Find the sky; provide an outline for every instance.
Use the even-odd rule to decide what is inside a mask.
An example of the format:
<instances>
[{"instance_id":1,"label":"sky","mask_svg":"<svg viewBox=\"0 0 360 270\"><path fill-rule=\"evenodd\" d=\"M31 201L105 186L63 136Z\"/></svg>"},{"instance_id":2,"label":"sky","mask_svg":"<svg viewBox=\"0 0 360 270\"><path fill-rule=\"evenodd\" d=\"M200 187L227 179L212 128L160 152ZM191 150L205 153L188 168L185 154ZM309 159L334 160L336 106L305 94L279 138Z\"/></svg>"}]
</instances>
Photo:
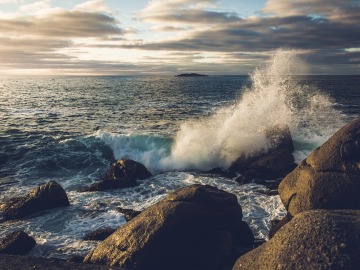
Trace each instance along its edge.
<instances>
[{"instance_id":1,"label":"sky","mask_svg":"<svg viewBox=\"0 0 360 270\"><path fill-rule=\"evenodd\" d=\"M56 0L0 0L0 75L172 75L181 73L194 72L212 75L230 75L249 74L257 67L271 60L272 51L279 48L292 49L309 65L308 74L360 74L360 0L166 0L66 0L60 1Z\"/></svg>"}]
</instances>

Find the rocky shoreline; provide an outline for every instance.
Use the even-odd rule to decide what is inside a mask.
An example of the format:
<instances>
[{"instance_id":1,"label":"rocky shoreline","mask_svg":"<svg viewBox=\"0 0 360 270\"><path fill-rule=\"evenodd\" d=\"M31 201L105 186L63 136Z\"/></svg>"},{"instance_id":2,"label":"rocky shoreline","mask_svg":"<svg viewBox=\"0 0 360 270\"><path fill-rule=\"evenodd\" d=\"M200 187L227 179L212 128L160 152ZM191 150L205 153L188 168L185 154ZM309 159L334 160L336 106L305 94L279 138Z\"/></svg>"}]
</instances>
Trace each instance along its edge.
<instances>
[{"instance_id":1,"label":"rocky shoreline","mask_svg":"<svg viewBox=\"0 0 360 270\"><path fill-rule=\"evenodd\" d=\"M160 269L216 270L237 269L360 269L360 153L360 119L357 119L342 128L320 147L315 150L296 167L292 153L294 149L290 132L286 126L277 126L265 131L267 147L251 155L242 154L227 170L216 168L204 173L233 178L240 184L256 181L269 187L271 192L278 193L288 212L288 216L273 227L269 241L255 248L253 233L242 219L242 210L235 195L210 186L192 185L170 194L163 200L139 213L133 213L130 209L125 209L129 216L128 222L117 230L113 229L99 232L105 240L87 255L81 264L59 260L2 254L12 250L12 254L25 254L8 247L18 243L20 237L28 240L21 232L2 240L0 246L1 269L110 269L107 267L123 267L130 270ZM19 219L51 208L68 206L69 202L65 192L58 183L51 181L31 191L24 197L11 199L0 204L5 220ZM81 190L86 192L136 186L138 179L144 180L152 176L141 163L130 160L119 160L112 165L109 171L101 181Z\"/></svg>"}]
</instances>

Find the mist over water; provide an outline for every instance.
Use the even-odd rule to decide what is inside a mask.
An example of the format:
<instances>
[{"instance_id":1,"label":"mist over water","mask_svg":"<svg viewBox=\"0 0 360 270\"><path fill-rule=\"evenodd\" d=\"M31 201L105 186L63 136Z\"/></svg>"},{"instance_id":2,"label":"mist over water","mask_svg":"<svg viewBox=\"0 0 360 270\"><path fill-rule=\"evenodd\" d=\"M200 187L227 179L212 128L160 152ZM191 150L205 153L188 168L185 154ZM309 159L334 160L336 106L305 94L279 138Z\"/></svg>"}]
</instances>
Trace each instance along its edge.
<instances>
[{"instance_id":1,"label":"mist over water","mask_svg":"<svg viewBox=\"0 0 360 270\"><path fill-rule=\"evenodd\" d=\"M271 61L265 66L255 70L251 77L251 86L242 90L243 94L239 100L235 101L233 105L218 109L212 116L194 121L188 121L182 124L179 131L175 136L175 140L171 150L171 155L160 160L160 166L165 169L200 169L204 170L219 166L226 168L242 153L248 154L266 147L264 130L280 124L289 126L294 139L300 141L313 140L315 136L318 142L325 141L341 124L341 114L334 109L334 103L328 95L322 93L314 86L300 84L293 76L306 73L306 64L299 59L296 51L278 49L274 52Z\"/></svg>"}]
</instances>

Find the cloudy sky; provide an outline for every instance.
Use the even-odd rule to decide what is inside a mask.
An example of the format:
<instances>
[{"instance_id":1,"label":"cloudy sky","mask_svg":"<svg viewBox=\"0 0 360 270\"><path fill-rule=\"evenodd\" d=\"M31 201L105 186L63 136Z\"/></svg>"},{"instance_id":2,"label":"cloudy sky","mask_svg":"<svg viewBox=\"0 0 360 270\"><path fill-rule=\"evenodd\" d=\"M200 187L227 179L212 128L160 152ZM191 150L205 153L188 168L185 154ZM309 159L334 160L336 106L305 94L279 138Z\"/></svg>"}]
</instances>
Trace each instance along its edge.
<instances>
[{"instance_id":1,"label":"cloudy sky","mask_svg":"<svg viewBox=\"0 0 360 270\"><path fill-rule=\"evenodd\" d=\"M248 74L256 67L268 61L271 51L280 47L284 48L295 49L310 66L309 72L313 74L360 74L360 0L155 0L44 0L40 1L22 0L0 0L0 74L34 74L45 75L49 74L90 75L164 74L171 75L186 72L194 72L210 74Z\"/></svg>"}]
</instances>

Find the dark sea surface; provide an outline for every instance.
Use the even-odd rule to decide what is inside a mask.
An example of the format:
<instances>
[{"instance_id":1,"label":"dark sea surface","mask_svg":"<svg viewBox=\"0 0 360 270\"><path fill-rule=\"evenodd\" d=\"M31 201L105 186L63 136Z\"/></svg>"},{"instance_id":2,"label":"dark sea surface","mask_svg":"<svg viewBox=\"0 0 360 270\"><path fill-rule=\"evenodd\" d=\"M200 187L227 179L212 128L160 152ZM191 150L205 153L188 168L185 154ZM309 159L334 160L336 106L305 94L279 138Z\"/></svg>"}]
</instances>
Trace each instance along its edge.
<instances>
[{"instance_id":1,"label":"dark sea surface","mask_svg":"<svg viewBox=\"0 0 360 270\"><path fill-rule=\"evenodd\" d=\"M278 196L264 195L265 187L257 184L238 185L234 179L205 176L197 172L215 167L227 168L241 152L251 153L264 145L263 130L277 124L288 124L294 139L296 160L300 161L344 124L359 116L360 110L360 76L271 76L265 72L256 72L251 76L213 76L197 78L162 76L76 77L0 77L0 201L9 197L25 195L31 188L53 179L63 186L68 194L71 206L52 210L43 215L19 221L0 223L0 237L19 228L31 234L39 244L30 254L36 256L63 257L86 254L98 242L81 240L85 233L101 227L119 227L125 223L125 217L115 209L121 207L142 210L165 197L169 192L194 183L210 184L236 194L243 208L244 218L250 225L256 237L267 239L271 219L282 217L286 212ZM114 158L130 158L143 163L155 174L150 180L141 181L138 187L103 192L81 193L76 190L99 180L105 173Z\"/></svg>"}]
</instances>

